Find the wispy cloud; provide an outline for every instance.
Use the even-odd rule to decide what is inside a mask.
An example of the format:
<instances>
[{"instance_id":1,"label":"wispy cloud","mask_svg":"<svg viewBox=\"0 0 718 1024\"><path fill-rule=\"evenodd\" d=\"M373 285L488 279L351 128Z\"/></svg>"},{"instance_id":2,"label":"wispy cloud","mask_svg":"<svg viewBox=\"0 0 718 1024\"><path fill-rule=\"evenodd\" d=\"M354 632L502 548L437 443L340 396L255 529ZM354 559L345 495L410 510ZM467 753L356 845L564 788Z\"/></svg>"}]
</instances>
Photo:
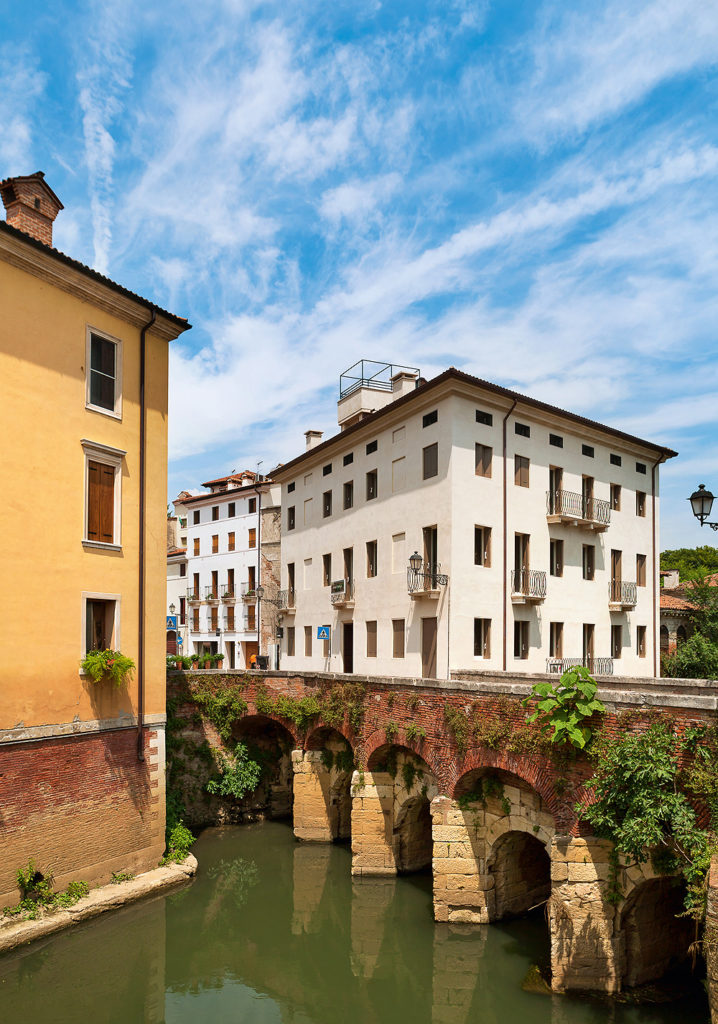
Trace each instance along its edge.
<instances>
[{"instance_id":1,"label":"wispy cloud","mask_svg":"<svg viewBox=\"0 0 718 1024\"><path fill-rule=\"evenodd\" d=\"M46 87L47 77L39 68L37 62L26 46L7 43L0 47L0 94L3 106L3 124L0 133L0 177L33 172L36 168L31 166L36 149L33 137L33 118L36 112L36 105Z\"/></svg>"},{"instance_id":2,"label":"wispy cloud","mask_svg":"<svg viewBox=\"0 0 718 1024\"><path fill-rule=\"evenodd\" d=\"M128 5L112 1L91 4L92 19L88 37L83 39L81 62L77 75L91 204L95 265L103 274L108 271L112 239L114 184L114 169L117 147L113 129L123 111L123 95L130 88L132 61L125 42L128 30L128 18L131 14Z\"/></svg>"}]
</instances>

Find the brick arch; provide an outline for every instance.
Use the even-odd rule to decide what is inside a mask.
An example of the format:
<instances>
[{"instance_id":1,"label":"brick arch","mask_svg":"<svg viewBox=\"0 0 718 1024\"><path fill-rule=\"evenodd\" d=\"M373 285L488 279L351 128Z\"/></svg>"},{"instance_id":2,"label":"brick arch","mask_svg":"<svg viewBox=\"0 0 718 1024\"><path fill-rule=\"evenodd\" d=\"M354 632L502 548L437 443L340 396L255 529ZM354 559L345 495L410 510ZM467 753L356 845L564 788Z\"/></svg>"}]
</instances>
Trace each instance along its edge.
<instances>
[{"instance_id":1,"label":"brick arch","mask_svg":"<svg viewBox=\"0 0 718 1024\"><path fill-rule=\"evenodd\" d=\"M406 740L405 730L401 727L397 736L391 743L387 740L384 729L376 729L357 746L357 754L361 759L363 765L368 765L371 756L381 747L386 745L400 747L419 758L425 763L438 782L441 778L441 772L440 765L436 764L431 755L435 753L433 746L425 740L421 750L420 750Z\"/></svg>"},{"instance_id":2,"label":"brick arch","mask_svg":"<svg viewBox=\"0 0 718 1024\"><path fill-rule=\"evenodd\" d=\"M248 710L242 717L237 719L237 724L245 723L251 720L270 722L280 727L290 735L294 749L301 748L301 743L298 733L294 724L276 715L257 712L252 700L248 700Z\"/></svg>"},{"instance_id":3,"label":"brick arch","mask_svg":"<svg viewBox=\"0 0 718 1024\"><path fill-rule=\"evenodd\" d=\"M319 731L326 730L333 732L342 737L353 751L358 750L358 741L354 738L350 738L349 731L345 728L343 722L341 726L329 725L319 720L306 735L303 744L305 750L321 749L313 745L313 738Z\"/></svg>"},{"instance_id":4,"label":"brick arch","mask_svg":"<svg viewBox=\"0 0 718 1024\"><path fill-rule=\"evenodd\" d=\"M539 766L534 760L485 748L478 748L469 752L458 767L455 763L450 766L449 796L454 800L457 785L463 777L473 771L489 768L496 768L507 772L519 778L537 792L558 824L560 820L560 810L558 800L554 790L548 768Z\"/></svg>"}]
</instances>

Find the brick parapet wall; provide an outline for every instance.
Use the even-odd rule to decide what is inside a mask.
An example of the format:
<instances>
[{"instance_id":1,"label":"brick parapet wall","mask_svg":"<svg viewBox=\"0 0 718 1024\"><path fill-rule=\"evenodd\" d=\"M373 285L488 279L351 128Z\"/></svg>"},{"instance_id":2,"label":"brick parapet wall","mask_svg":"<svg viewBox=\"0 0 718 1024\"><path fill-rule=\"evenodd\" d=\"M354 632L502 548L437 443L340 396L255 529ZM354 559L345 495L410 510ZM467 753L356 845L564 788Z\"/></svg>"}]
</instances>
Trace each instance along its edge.
<instances>
[{"instance_id":1,"label":"brick parapet wall","mask_svg":"<svg viewBox=\"0 0 718 1024\"><path fill-rule=\"evenodd\" d=\"M44 875L53 874L57 888L64 888L71 879L83 880L92 885L110 881L112 870L137 873L156 866L164 851L164 728L154 726L144 732L144 762L137 759L137 730L129 729L21 743L7 743L0 746L0 847L4 853L0 865L0 908L19 901L15 873L31 859Z\"/></svg>"},{"instance_id":2,"label":"brick parapet wall","mask_svg":"<svg viewBox=\"0 0 718 1024\"><path fill-rule=\"evenodd\" d=\"M452 798L469 772L490 768L515 774L538 792L553 814L558 832L575 836L586 834L576 816L575 805L588 799L583 786L593 770L587 758L579 754L574 758L548 757L543 753L514 753L479 745L472 736L465 754L460 753L445 717L446 706L470 714L483 724L509 725L514 729L525 725L526 712L520 700L530 692L532 679L507 674L504 678L492 676L447 682L317 674L232 672L180 672L168 674L168 697L181 698L176 714L189 719L198 708L186 699L188 683L197 678L219 685L237 686L248 705L247 716L256 714L257 687L265 687L271 697L283 694L296 698L328 692L334 684L361 683L366 687L364 723L357 736L346 720L339 729L354 749L358 763L371 771L387 744L386 726L390 723L399 729L392 743L412 749L426 764L438 782L440 792ZM613 680L616 688L602 691L608 710L601 723L608 732L617 735L622 729L643 730L656 718L670 717L679 733L691 726L706 724L716 717L710 705L715 699L715 683L680 680L675 687L661 689L668 681L639 681L642 687L631 690L626 680ZM318 719L305 736L290 722L277 717L297 748L310 749L317 746L316 732L325 724ZM426 738L410 741L406 735L409 725L425 732ZM220 743L208 722L205 734L213 746ZM632 698L619 702L609 699L612 693ZM663 699L649 705L646 693Z\"/></svg>"}]
</instances>

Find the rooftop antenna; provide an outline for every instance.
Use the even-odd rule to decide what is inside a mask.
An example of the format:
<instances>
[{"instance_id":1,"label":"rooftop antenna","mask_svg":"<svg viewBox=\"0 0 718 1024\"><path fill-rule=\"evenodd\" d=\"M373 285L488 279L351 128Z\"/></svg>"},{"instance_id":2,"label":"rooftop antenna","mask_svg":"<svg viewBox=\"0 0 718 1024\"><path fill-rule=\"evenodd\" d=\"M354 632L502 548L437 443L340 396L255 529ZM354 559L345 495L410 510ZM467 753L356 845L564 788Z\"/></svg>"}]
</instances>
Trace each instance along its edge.
<instances>
[{"instance_id":1,"label":"rooftop antenna","mask_svg":"<svg viewBox=\"0 0 718 1024\"><path fill-rule=\"evenodd\" d=\"M259 479L260 474L259 473L259 467L263 464L263 460L258 460L257 464L256 465L256 472L255 479Z\"/></svg>"}]
</instances>

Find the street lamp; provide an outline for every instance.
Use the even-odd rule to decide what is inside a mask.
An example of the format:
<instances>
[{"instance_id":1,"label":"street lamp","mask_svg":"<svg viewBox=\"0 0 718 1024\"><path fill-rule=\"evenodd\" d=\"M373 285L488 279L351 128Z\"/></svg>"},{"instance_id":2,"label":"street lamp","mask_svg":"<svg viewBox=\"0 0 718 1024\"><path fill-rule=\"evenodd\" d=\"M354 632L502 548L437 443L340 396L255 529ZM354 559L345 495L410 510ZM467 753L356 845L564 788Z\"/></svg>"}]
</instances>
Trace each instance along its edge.
<instances>
[{"instance_id":1,"label":"street lamp","mask_svg":"<svg viewBox=\"0 0 718 1024\"><path fill-rule=\"evenodd\" d=\"M718 530L718 523L707 522L714 500L714 495L709 491L705 489L705 485L701 484L698 489L689 498L694 516L699 520L701 526L708 525L714 530Z\"/></svg>"},{"instance_id":2,"label":"street lamp","mask_svg":"<svg viewBox=\"0 0 718 1024\"><path fill-rule=\"evenodd\" d=\"M423 561L421 555L416 551L409 557L409 566L413 572L417 573L421 570L422 562Z\"/></svg>"},{"instance_id":3,"label":"street lamp","mask_svg":"<svg viewBox=\"0 0 718 1024\"><path fill-rule=\"evenodd\" d=\"M174 615L176 610L176 607L174 603L169 604L169 611L170 615Z\"/></svg>"}]
</instances>

